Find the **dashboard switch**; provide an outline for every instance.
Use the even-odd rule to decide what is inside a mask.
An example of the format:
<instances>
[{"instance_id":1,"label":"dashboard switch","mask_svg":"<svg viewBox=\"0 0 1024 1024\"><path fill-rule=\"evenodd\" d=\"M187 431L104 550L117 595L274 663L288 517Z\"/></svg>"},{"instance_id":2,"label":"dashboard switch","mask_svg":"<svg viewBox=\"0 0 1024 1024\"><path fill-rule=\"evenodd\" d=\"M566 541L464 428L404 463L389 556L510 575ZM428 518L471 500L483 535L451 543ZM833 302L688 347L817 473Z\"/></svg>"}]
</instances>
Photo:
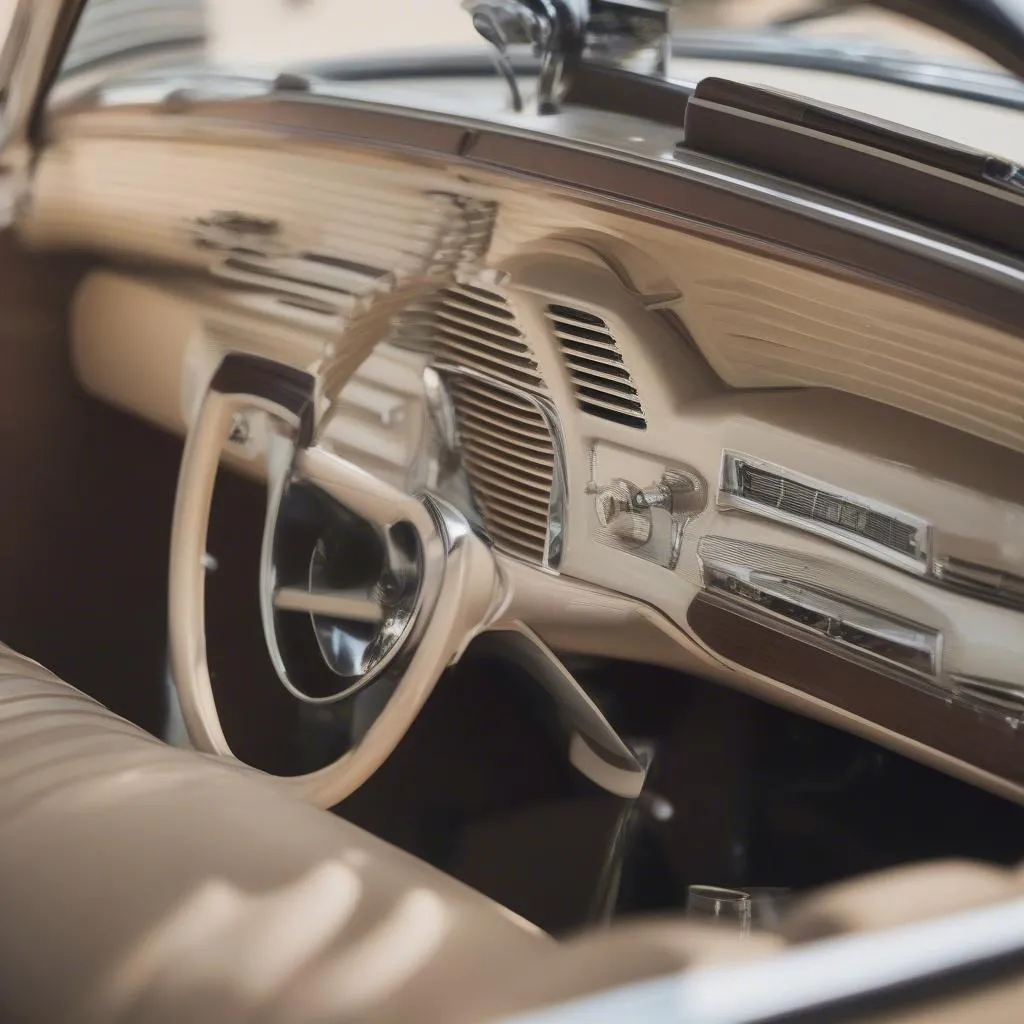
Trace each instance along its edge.
<instances>
[{"instance_id":1,"label":"dashboard switch","mask_svg":"<svg viewBox=\"0 0 1024 1024\"><path fill-rule=\"evenodd\" d=\"M615 480L608 486L596 491L596 504L598 521L602 528L611 532L618 539L629 546L641 546L650 542L653 526L652 516L643 492L627 480Z\"/></svg>"},{"instance_id":2,"label":"dashboard switch","mask_svg":"<svg viewBox=\"0 0 1024 1024\"><path fill-rule=\"evenodd\" d=\"M681 467L668 467L649 456L597 442L591 454L591 478L585 492L593 497L592 536L597 542L674 570L678 564L685 527L707 507L707 486L697 471ZM651 482L640 485L632 482L638 479Z\"/></svg>"}]
</instances>

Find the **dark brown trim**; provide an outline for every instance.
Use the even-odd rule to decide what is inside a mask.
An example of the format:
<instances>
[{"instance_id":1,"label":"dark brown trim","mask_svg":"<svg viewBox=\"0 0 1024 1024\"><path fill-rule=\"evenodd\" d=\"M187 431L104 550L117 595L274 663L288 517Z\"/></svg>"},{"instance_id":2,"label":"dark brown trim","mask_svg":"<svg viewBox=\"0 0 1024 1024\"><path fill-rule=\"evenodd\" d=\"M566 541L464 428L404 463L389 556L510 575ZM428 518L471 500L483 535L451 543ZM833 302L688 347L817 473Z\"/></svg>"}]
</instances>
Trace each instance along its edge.
<instances>
[{"instance_id":1,"label":"dark brown trim","mask_svg":"<svg viewBox=\"0 0 1024 1024\"><path fill-rule=\"evenodd\" d=\"M1018 785L1024 784L1024 729L1015 729L1000 715L980 712L825 651L792 635L788 636L700 594L689 608L688 623L695 633L713 652L734 663L962 762Z\"/></svg>"},{"instance_id":2,"label":"dark brown trim","mask_svg":"<svg viewBox=\"0 0 1024 1024\"><path fill-rule=\"evenodd\" d=\"M316 97L274 97L255 100L192 102L166 116L266 127L281 132L349 140L370 148L460 163L564 189L583 201L598 202L613 209L626 205L630 214L670 226L722 237L734 245L758 243L778 258L908 296L1024 338L1024 288L1018 289L948 265L877 239L709 183L690 180L671 166L644 166L625 153L590 151L562 138L527 138L494 126L471 125L453 117L386 110Z\"/></svg>"},{"instance_id":3,"label":"dark brown trim","mask_svg":"<svg viewBox=\"0 0 1024 1024\"><path fill-rule=\"evenodd\" d=\"M689 87L666 80L584 62L575 70L569 90L564 99L565 104L592 108L608 113L615 113L636 117L645 117L680 129L684 128L686 108L692 91Z\"/></svg>"}]
</instances>

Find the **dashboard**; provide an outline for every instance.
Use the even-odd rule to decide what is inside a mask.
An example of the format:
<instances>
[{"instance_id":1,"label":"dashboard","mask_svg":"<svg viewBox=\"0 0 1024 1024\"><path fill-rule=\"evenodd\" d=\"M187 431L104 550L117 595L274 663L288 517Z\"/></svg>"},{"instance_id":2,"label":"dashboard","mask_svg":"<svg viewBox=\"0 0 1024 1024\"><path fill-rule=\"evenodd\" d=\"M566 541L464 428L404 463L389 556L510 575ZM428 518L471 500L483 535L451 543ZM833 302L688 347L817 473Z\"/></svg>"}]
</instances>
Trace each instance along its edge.
<instances>
[{"instance_id":1,"label":"dashboard","mask_svg":"<svg viewBox=\"0 0 1024 1024\"><path fill-rule=\"evenodd\" d=\"M186 431L224 354L247 352L315 373L320 382L319 443L398 489L435 494L456 508L489 540L516 586L511 611L554 647L676 665L841 725L1018 800L1024 798L1024 633L1023 357L1017 339L998 329L894 292L556 194L548 188L337 146L277 150L229 140L179 141L169 154L148 136L109 138L85 118L44 153L23 237L36 247L98 250L106 263L84 279L73 308L73 352L81 382L93 393L175 432ZM235 468L260 476L266 453L267 427L256 415L239 427L224 456Z\"/></svg>"}]
</instances>

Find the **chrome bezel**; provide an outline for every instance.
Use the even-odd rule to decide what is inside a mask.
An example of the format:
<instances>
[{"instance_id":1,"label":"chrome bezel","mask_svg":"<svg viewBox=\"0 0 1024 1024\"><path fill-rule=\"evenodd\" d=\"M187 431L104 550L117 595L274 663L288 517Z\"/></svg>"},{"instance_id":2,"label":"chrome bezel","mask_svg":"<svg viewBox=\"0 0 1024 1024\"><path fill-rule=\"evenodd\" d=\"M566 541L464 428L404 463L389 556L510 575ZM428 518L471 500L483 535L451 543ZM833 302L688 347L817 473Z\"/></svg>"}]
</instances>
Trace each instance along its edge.
<instances>
[{"instance_id":1,"label":"chrome bezel","mask_svg":"<svg viewBox=\"0 0 1024 1024\"><path fill-rule=\"evenodd\" d=\"M931 559L933 525L924 519L876 500L758 458L724 449L717 503L719 509L726 512L736 511L758 516L823 538L866 556L920 576L928 575ZM884 545L821 521L800 516L744 497L737 493L739 466L747 465L808 488L823 491L876 513L896 520L913 530L917 552L914 556L902 554Z\"/></svg>"}]
</instances>

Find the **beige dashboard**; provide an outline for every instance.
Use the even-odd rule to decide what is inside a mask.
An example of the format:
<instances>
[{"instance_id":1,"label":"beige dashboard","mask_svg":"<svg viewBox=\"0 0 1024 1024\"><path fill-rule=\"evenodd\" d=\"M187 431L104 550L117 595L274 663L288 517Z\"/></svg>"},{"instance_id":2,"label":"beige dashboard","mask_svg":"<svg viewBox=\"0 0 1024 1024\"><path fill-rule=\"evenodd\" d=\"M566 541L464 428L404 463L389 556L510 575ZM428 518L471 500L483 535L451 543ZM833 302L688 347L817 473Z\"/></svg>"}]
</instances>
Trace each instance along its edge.
<instances>
[{"instance_id":1,"label":"beige dashboard","mask_svg":"<svg viewBox=\"0 0 1024 1024\"><path fill-rule=\"evenodd\" d=\"M178 140L172 150L145 135L111 138L85 117L43 154L23 235L35 247L89 249L107 263L84 280L73 307L74 358L81 381L92 393L175 432L186 431L221 357L230 351L256 353L317 374L324 382L320 439L338 453L399 487L432 489L468 506L499 551L517 594L509 611L558 647L670 664L715 677L862 733L1017 799L1024 798L1024 775L1017 726L1024 713L1024 634L1018 629L1024 592L1023 355L1015 337L924 303L572 199L536 185L337 146L298 145L286 152L234 138ZM897 715L792 669L788 674L723 641L706 616L725 612L759 628L762 647L796 643L846 670L851 664L914 704ZM260 474L263 436L257 419L227 454L236 467ZM951 723L938 731L893 725L922 716Z\"/></svg>"}]
</instances>

